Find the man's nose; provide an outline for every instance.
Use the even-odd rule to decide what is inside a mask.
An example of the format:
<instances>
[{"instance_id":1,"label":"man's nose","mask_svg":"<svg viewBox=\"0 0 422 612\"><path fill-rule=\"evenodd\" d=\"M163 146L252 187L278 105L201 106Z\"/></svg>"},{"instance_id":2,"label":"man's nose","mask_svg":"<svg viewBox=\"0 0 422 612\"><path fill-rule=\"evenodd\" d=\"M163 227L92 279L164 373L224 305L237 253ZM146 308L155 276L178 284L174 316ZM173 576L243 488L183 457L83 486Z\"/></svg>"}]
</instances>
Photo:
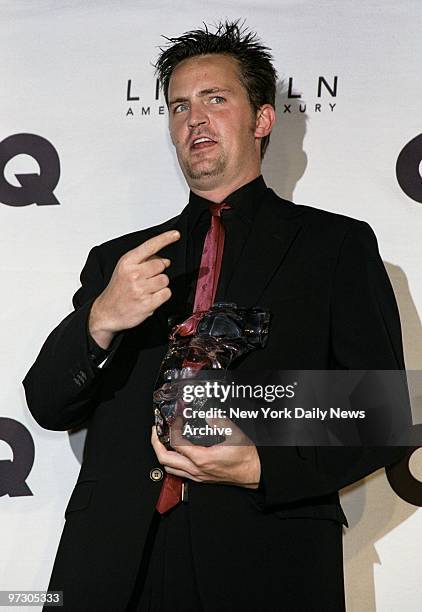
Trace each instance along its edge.
<instances>
[{"instance_id":1,"label":"man's nose","mask_svg":"<svg viewBox=\"0 0 422 612\"><path fill-rule=\"evenodd\" d=\"M190 113L188 122L189 128L193 129L201 125L204 125L208 123L208 118L204 110L199 107L192 107Z\"/></svg>"}]
</instances>

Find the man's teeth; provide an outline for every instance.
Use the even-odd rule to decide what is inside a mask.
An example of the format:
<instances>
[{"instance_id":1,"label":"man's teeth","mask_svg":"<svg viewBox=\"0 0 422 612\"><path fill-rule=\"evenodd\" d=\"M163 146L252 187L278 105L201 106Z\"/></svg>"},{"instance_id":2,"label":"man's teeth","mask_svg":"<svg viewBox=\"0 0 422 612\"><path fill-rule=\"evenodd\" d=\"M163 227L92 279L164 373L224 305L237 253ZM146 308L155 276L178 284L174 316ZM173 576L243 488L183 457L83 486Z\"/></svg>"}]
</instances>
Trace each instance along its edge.
<instances>
[{"instance_id":1,"label":"man's teeth","mask_svg":"<svg viewBox=\"0 0 422 612\"><path fill-rule=\"evenodd\" d=\"M198 144L202 142L212 142L211 138L203 137L195 140L194 139L193 145Z\"/></svg>"}]
</instances>

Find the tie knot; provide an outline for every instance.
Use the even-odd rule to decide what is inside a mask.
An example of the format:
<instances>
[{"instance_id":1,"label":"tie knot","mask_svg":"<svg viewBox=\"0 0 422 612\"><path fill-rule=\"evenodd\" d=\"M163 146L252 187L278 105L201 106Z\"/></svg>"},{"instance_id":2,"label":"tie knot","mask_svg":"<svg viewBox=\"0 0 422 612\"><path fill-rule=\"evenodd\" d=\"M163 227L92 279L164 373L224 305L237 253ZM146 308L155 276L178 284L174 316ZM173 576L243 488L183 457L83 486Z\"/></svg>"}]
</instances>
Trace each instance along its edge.
<instances>
[{"instance_id":1,"label":"tie knot","mask_svg":"<svg viewBox=\"0 0 422 612\"><path fill-rule=\"evenodd\" d=\"M228 204L223 202L224 203L214 203L209 206L209 210L212 216L216 216L220 217L221 215L221 211L224 209L228 209L232 207Z\"/></svg>"}]
</instances>

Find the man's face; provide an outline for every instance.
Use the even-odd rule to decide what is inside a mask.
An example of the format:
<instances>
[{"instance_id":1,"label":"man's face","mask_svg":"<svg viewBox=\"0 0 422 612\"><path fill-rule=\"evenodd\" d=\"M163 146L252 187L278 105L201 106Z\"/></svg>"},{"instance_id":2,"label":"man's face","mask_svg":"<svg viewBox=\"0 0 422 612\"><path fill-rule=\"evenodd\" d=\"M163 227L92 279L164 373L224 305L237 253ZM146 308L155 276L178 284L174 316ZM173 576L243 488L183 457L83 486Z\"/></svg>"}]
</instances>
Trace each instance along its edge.
<instances>
[{"instance_id":1,"label":"man's face","mask_svg":"<svg viewBox=\"0 0 422 612\"><path fill-rule=\"evenodd\" d=\"M216 54L190 58L177 65L170 79L168 95L169 103L169 122L171 139L175 146L179 164L190 187L205 191L238 182L243 183L242 178L250 180L259 173L260 161L260 140L255 138L255 115L248 98L246 90L240 81L238 63L232 57Z\"/></svg>"}]
</instances>

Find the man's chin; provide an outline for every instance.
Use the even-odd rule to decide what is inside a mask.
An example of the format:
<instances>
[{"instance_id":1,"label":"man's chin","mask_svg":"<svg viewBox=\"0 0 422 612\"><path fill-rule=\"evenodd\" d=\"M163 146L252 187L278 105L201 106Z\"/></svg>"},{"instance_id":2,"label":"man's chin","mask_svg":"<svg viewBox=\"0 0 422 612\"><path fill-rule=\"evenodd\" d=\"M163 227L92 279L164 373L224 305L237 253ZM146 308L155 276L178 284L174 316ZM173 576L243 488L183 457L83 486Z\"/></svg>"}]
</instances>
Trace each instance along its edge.
<instances>
[{"instance_id":1,"label":"man's chin","mask_svg":"<svg viewBox=\"0 0 422 612\"><path fill-rule=\"evenodd\" d=\"M215 163L213 164L203 163L194 165L188 164L185 168L185 175L188 180L197 182L199 181L203 181L207 182L223 174L225 165L222 163Z\"/></svg>"}]
</instances>

